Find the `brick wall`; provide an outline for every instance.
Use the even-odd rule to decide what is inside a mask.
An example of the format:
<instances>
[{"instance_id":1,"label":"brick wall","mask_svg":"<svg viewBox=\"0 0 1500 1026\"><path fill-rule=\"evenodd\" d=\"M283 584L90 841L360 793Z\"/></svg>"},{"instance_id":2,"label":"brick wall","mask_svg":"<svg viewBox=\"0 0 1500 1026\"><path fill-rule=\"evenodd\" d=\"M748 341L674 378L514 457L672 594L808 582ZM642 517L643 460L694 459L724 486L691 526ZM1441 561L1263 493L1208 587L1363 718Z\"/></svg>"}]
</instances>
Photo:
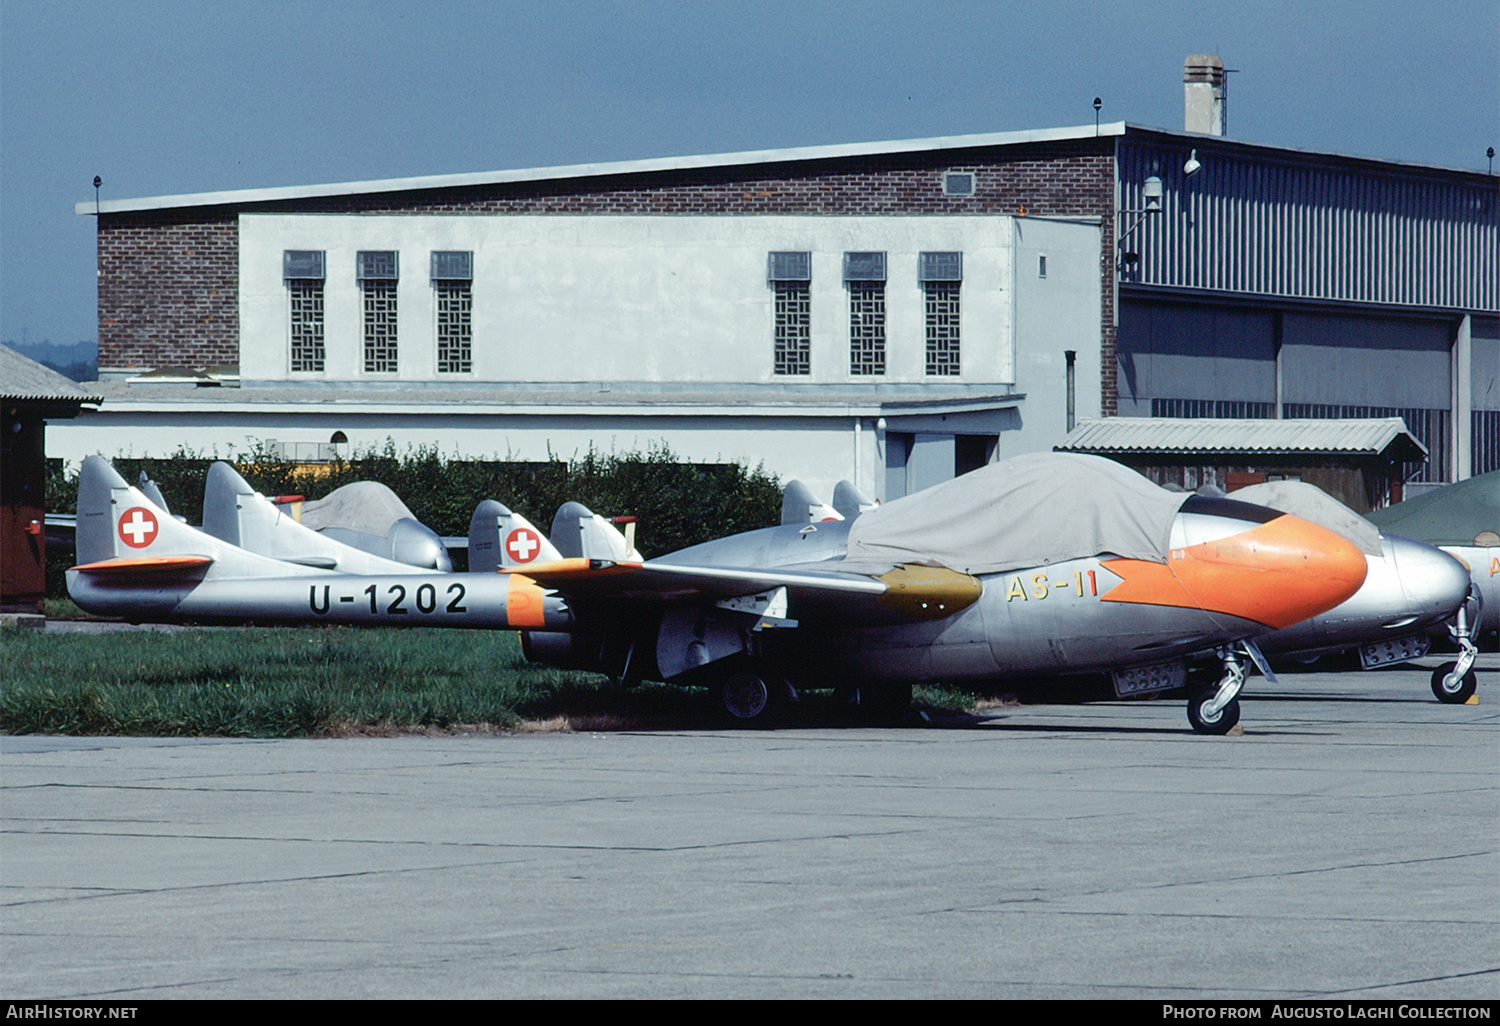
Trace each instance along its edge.
<instances>
[{"instance_id":1,"label":"brick wall","mask_svg":"<svg viewBox=\"0 0 1500 1026\"><path fill-rule=\"evenodd\" d=\"M420 214L877 214L1013 214L1098 217L1104 221L1100 263L1103 405L1106 416L1116 413L1116 380L1113 273L1114 139L1106 138L1002 148L957 150L448 189L322 198L245 206L102 215L99 226L100 367L103 371L173 365L201 366L238 361L237 215L241 210L260 212ZM976 196L959 199L942 195L943 171L976 171Z\"/></svg>"}]
</instances>

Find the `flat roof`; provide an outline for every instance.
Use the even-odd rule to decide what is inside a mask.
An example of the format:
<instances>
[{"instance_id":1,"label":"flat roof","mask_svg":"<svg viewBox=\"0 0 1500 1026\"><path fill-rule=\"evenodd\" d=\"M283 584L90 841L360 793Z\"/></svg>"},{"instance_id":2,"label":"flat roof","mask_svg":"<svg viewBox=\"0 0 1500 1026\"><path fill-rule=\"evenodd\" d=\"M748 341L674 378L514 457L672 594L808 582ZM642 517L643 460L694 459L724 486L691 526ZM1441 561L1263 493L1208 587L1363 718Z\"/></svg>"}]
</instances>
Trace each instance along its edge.
<instances>
[{"instance_id":1,"label":"flat roof","mask_svg":"<svg viewBox=\"0 0 1500 1026\"><path fill-rule=\"evenodd\" d=\"M933 137L920 139L839 144L520 169L171 195L97 202L97 213L105 214L191 207L252 205L257 203L413 191L785 163L1082 140L1099 137L1121 137L1135 133L1262 151L1330 158L1423 171L1484 175L1479 171L1262 144L1226 137L1176 131L1120 121L1095 125ZM95 199L74 204L76 215L96 214Z\"/></svg>"},{"instance_id":2,"label":"flat roof","mask_svg":"<svg viewBox=\"0 0 1500 1026\"><path fill-rule=\"evenodd\" d=\"M1076 127L937 137L923 139L842 144L523 169L163 196L99 202L99 214L199 206L245 205L253 203L351 195L428 190L513 183L796 162L866 156L1061 141L1125 134L1126 122ZM76 214L95 214L95 200L74 204Z\"/></svg>"},{"instance_id":3,"label":"flat roof","mask_svg":"<svg viewBox=\"0 0 1500 1026\"><path fill-rule=\"evenodd\" d=\"M297 387L199 387L183 384L152 384L105 381L96 383L112 414L183 412L190 409L226 413L457 415L603 415L716 416L903 417L937 414L979 413L1013 407L1026 399L1024 392L914 394L905 393L759 390L649 391L612 386L608 391L598 389L474 387L459 388L381 389Z\"/></svg>"}]
</instances>

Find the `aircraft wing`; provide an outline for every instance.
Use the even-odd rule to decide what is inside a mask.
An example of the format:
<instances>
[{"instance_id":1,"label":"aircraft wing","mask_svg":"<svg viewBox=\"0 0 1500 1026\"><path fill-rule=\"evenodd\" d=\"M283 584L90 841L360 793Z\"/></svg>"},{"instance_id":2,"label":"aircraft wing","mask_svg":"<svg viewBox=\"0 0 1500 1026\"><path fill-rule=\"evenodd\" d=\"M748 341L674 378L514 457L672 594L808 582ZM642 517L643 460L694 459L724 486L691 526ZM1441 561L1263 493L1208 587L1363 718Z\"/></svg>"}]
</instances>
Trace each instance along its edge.
<instances>
[{"instance_id":1,"label":"aircraft wing","mask_svg":"<svg viewBox=\"0 0 1500 1026\"><path fill-rule=\"evenodd\" d=\"M983 591L977 578L942 567L908 564L885 568L883 573L866 573L837 569L838 560L809 567L759 568L696 566L659 562L621 562L593 559L567 559L501 571L521 575L576 602L676 605L711 604L803 623L851 626L875 626L944 618L975 602Z\"/></svg>"}]
</instances>

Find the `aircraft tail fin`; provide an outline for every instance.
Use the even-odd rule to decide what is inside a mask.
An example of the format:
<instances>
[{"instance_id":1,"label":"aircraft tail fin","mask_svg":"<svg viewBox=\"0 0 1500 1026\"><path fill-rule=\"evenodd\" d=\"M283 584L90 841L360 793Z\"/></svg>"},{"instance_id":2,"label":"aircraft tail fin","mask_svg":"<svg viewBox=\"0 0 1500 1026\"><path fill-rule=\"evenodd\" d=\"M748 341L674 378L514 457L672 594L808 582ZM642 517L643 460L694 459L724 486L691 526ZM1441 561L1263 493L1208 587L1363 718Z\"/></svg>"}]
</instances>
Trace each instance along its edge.
<instances>
[{"instance_id":1,"label":"aircraft tail fin","mask_svg":"<svg viewBox=\"0 0 1500 1026\"><path fill-rule=\"evenodd\" d=\"M794 479L788 482L783 491L783 501L781 519L781 525L797 525L845 519L839 511L818 499L811 489L799 480Z\"/></svg>"},{"instance_id":2,"label":"aircraft tail fin","mask_svg":"<svg viewBox=\"0 0 1500 1026\"><path fill-rule=\"evenodd\" d=\"M429 552L425 563L388 558L345 543L336 536L317 532L298 522L288 509L261 495L230 465L219 461L209 468L205 486L203 531L209 535L247 551L288 563L348 573L387 574L414 573L434 565ZM410 528L420 544L436 536L414 521L398 520L393 526L391 548L395 549L405 536L396 532ZM441 550L440 540L432 543ZM451 570L451 564L438 569Z\"/></svg>"},{"instance_id":3,"label":"aircraft tail fin","mask_svg":"<svg viewBox=\"0 0 1500 1026\"><path fill-rule=\"evenodd\" d=\"M125 480L111 464L100 455L86 457L80 470L76 528L76 555L78 564L84 566L110 563L124 570L158 571L205 565L213 560L202 545L194 541L202 535L173 518L167 510Z\"/></svg>"},{"instance_id":4,"label":"aircraft tail fin","mask_svg":"<svg viewBox=\"0 0 1500 1026\"><path fill-rule=\"evenodd\" d=\"M850 481L842 480L834 488L832 504L834 509L846 519L852 520L861 514L876 508L876 503Z\"/></svg>"},{"instance_id":5,"label":"aircraft tail fin","mask_svg":"<svg viewBox=\"0 0 1500 1026\"><path fill-rule=\"evenodd\" d=\"M496 500L485 500L477 506L471 519L469 534L469 571L474 572L492 573L502 569L562 559L557 549L523 516L512 511Z\"/></svg>"},{"instance_id":6,"label":"aircraft tail fin","mask_svg":"<svg viewBox=\"0 0 1500 1026\"><path fill-rule=\"evenodd\" d=\"M141 492L164 512L172 513L157 484L142 470L139 475L138 487Z\"/></svg>"},{"instance_id":7,"label":"aircraft tail fin","mask_svg":"<svg viewBox=\"0 0 1500 1026\"><path fill-rule=\"evenodd\" d=\"M580 558L603 559L618 562L638 562L642 560L641 555L613 523L577 502L567 502L560 507L554 519L551 532L552 541L562 558Z\"/></svg>"}]
</instances>

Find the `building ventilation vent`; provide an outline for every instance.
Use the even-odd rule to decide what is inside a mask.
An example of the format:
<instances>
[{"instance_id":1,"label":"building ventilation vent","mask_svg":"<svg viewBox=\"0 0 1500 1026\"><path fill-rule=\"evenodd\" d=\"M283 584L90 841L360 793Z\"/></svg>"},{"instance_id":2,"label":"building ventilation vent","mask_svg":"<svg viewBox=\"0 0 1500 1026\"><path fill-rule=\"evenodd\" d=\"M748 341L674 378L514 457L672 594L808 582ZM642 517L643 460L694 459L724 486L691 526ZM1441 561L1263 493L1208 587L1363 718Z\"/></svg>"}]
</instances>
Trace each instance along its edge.
<instances>
[{"instance_id":1,"label":"building ventilation vent","mask_svg":"<svg viewBox=\"0 0 1500 1026\"><path fill-rule=\"evenodd\" d=\"M924 252L920 255L919 270L919 280L923 282L934 281L962 281L962 252Z\"/></svg>"},{"instance_id":2,"label":"building ventilation vent","mask_svg":"<svg viewBox=\"0 0 1500 1026\"><path fill-rule=\"evenodd\" d=\"M768 278L772 281L810 281L810 252L773 252L769 254L768 269Z\"/></svg>"},{"instance_id":3,"label":"building ventilation vent","mask_svg":"<svg viewBox=\"0 0 1500 1026\"><path fill-rule=\"evenodd\" d=\"M945 196L956 197L971 197L975 195L976 175L971 172L945 172L943 178L943 188Z\"/></svg>"},{"instance_id":4,"label":"building ventilation vent","mask_svg":"<svg viewBox=\"0 0 1500 1026\"><path fill-rule=\"evenodd\" d=\"M433 251L431 255L431 280L436 281L468 281L473 279L473 255L471 251L453 251L449 252Z\"/></svg>"},{"instance_id":5,"label":"building ventilation vent","mask_svg":"<svg viewBox=\"0 0 1500 1026\"><path fill-rule=\"evenodd\" d=\"M321 280L325 278L325 253L321 251L300 251L286 250L283 256L283 276L285 280L302 279L312 279Z\"/></svg>"},{"instance_id":6,"label":"building ventilation vent","mask_svg":"<svg viewBox=\"0 0 1500 1026\"><path fill-rule=\"evenodd\" d=\"M843 260L843 277L845 281L873 281L882 282L887 279L886 264L886 252L845 252Z\"/></svg>"},{"instance_id":7,"label":"building ventilation vent","mask_svg":"<svg viewBox=\"0 0 1500 1026\"><path fill-rule=\"evenodd\" d=\"M357 255L358 278L362 281L371 280L396 280L398 276L398 266L397 253L393 251L360 251Z\"/></svg>"}]
</instances>

